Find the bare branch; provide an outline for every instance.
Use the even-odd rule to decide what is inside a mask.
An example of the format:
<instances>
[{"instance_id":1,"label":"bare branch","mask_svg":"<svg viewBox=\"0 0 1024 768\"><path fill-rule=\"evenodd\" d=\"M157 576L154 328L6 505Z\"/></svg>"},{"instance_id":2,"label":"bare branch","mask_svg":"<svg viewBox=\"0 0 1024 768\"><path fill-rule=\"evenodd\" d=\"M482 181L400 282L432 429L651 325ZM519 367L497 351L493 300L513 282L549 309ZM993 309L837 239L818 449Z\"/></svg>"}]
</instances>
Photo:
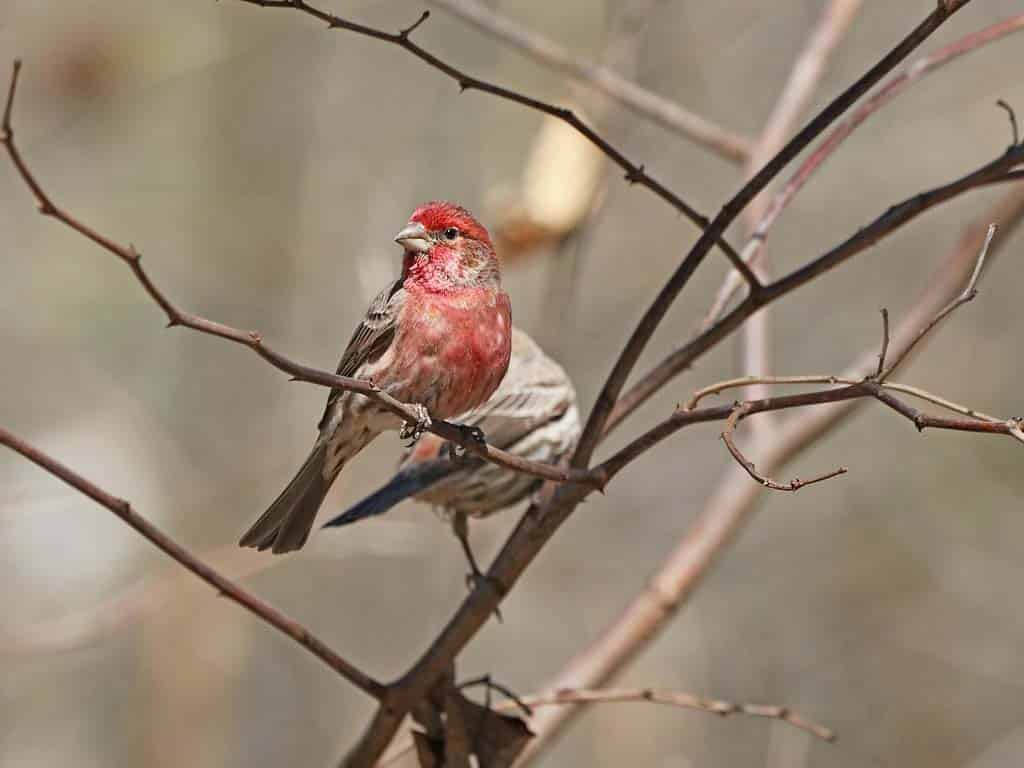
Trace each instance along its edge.
<instances>
[{"instance_id":1,"label":"bare branch","mask_svg":"<svg viewBox=\"0 0 1024 768\"><path fill-rule=\"evenodd\" d=\"M691 693L650 688L619 689L565 689L513 699L495 704L494 710L509 712L525 706L532 708L559 706L616 703L650 703L698 711L725 717L740 715L782 721L827 743L838 740L835 731L799 714L784 706L753 704L708 698ZM389 768L415 749L411 739L378 762L377 768Z\"/></svg>"},{"instance_id":2,"label":"bare branch","mask_svg":"<svg viewBox=\"0 0 1024 768\"><path fill-rule=\"evenodd\" d=\"M831 374L823 375L815 375L776 376L764 377L749 376L720 381L697 390L683 408L687 411L695 410L698 403L705 397L725 391L729 389L757 384L762 385L790 385L813 384L858 385L865 378ZM886 381L879 383L882 388L921 399L957 413L986 421L1001 422L1009 420L986 414L970 407L958 404L921 388L904 384Z\"/></svg>"},{"instance_id":3,"label":"bare branch","mask_svg":"<svg viewBox=\"0 0 1024 768\"><path fill-rule=\"evenodd\" d=\"M386 695L386 687L344 659L302 625L214 570L137 513L128 502L105 491L60 462L4 429L0 427L0 442L112 512L136 531L184 567L218 591L298 643L336 672L361 690L380 701Z\"/></svg>"},{"instance_id":4,"label":"bare branch","mask_svg":"<svg viewBox=\"0 0 1024 768\"><path fill-rule=\"evenodd\" d=\"M1018 181L1019 177L1013 169L1024 163L1024 144L1009 149L996 159L948 184L920 193L892 207L843 242L765 287L761 297L748 297L718 322L669 355L647 373L623 395L610 415L605 435L609 433L651 396L677 375L688 368L695 360L726 337L756 311L872 246L924 212L969 190L992 185Z\"/></svg>"},{"instance_id":5,"label":"bare branch","mask_svg":"<svg viewBox=\"0 0 1024 768\"><path fill-rule=\"evenodd\" d=\"M789 76L745 166L746 176L751 176L780 149L796 126L827 68L831 55L843 38L860 10L863 0L830 0L825 6L817 23L795 61ZM770 312L763 310L752 315L742 328L741 343L744 373L751 375L767 375L771 367L771 341ZM769 205L768 188L751 201L743 213L744 227L749 238ZM766 258L749 265L761 283L768 281L771 275ZM764 436L771 428L771 420L763 419L753 422L756 435ZM746 400L766 397L766 391L754 386L743 393Z\"/></svg>"},{"instance_id":6,"label":"bare branch","mask_svg":"<svg viewBox=\"0 0 1024 768\"><path fill-rule=\"evenodd\" d=\"M931 321L920 330L917 335L907 346L891 363L888 367L880 371L877 377L879 381L884 381L906 358L913 350L916 345L945 318L959 307L973 300L977 294L976 286L985 262L986 257L993 238L997 230L997 225L993 223L988 226L985 238L979 251L973 271L963 291L931 319Z\"/></svg>"},{"instance_id":7,"label":"bare branch","mask_svg":"<svg viewBox=\"0 0 1024 768\"><path fill-rule=\"evenodd\" d=\"M952 13L967 3L941 5L931 13L907 36L861 77L827 105L753 176L722 208L686 256L645 313L619 356L600 393L588 419L571 465L578 468L589 464L594 450L602 437L627 379L651 337L679 293L688 282L718 238L746 207L782 170L788 163L844 113L865 93L893 69L949 18ZM764 290L751 292L748 297L749 304L744 319L766 303ZM726 318L719 327L724 328L730 324Z\"/></svg>"},{"instance_id":8,"label":"bare branch","mask_svg":"<svg viewBox=\"0 0 1024 768\"><path fill-rule=\"evenodd\" d=\"M755 465L740 450L733 439L733 435L739 421L750 413L751 406L749 402L736 404L727 420L725 428L720 436L732 456L747 473L753 479L764 487L772 490L794 492L805 486L823 481L847 473L847 468L842 466L823 475L807 480L795 478L787 483L781 483L757 472Z\"/></svg>"},{"instance_id":9,"label":"bare branch","mask_svg":"<svg viewBox=\"0 0 1024 768\"><path fill-rule=\"evenodd\" d=\"M882 343L880 352L878 358L878 365L876 371L876 378L881 378L885 365L887 352L890 342L889 317L887 308L883 307L880 311L882 319L883 329Z\"/></svg>"},{"instance_id":10,"label":"bare branch","mask_svg":"<svg viewBox=\"0 0 1024 768\"><path fill-rule=\"evenodd\" d=\"M55 204L44 190L23 159L15 143L11 117L21 63L15 60L0 132L0 139L23 180L32 192L39 212L57 220L116 256L128 266L151 299L162 309L168 320L167 327L181 326L247 347L275 367L289 374L296 380L359 393L379 403L407 422L415 423L420 419L415 408L399 401L369 381L342 376L310 367L293 361L266 344L258 332L241 330L179 309L155 283L141 264L141 253L132 245L122 245L85 224ZM484 459L509 469L534 475L550 481L594 483L587 473L567 469L550 464L533 462L489 445L451 423L433 419L426 429Z\"/></svg>"},{"instance_id":11,"label":"bare branch","mask_svg":"<svg viewBox=\"0 0 1024 768\"><path fill-rule=\"evenodd\" d=\"M758 486L744 481L746 474L740 466L732 465L687 532L645 586L629 602L622 611L591 644L569 662L549 685L548 689L600 687L638 656L677 613L752 515L757 500L764 498ZM892 345L898 352L917 329L962 290L962 282L970 273L988 221L1000 221L1004 237L1024 218L1024 184L1008 191L982 218L983 224L970 225L894 333ZM761 455L762 466L772 473L851 415L866 400L852 399L807 410L780 423ZM536 735L520 765L541 752L581 709L539 711L529 724ZM856 383L877 366L877 348L874 344L850 364L842 376ZM998 240L992 250L993 257L999 250ZM1011 427L1010 435L1021 440ZM832 377L819 377L829 384ZM886 383L886 387L903 386Z\"/></svg>"},{"instance_id":12,"label":"bare branch","mask_svg":"<svg viewBox=\"0 0 1024 768\"><path fill-rule=\"evenodd\" d=\"M242 2L263 7L294 9L327 23L329 29L339 29L397 45L426 64L456 81L461 91L475 90L501 98L558 118L576 130L623 170L625 181L646 187L701 229L705 231L710 222L708 218L689 205L677 194L648 174L644 165L635 163L579 118L573 111L469 75L434 55L413 41L407 33L424 21L424 17L406 30L392 33L350 21L314 7L302 0L238 0ZM733 267L741 272L753 291L760 285L756 278L733 247L724 238L722 230L713 237L713 243L723 250Z\"/></svg>"},{"instance_id":13,"label":"bare branch","mask_svg":"<svg viewBox=\"0 0 1024 768\"><path fill-rule=\"evenodd\" d=\"M531 58L590 86L621 104L636 114L671 130L733 163L742 163L750 156L751 144L749 139L733 133L686 109L677 103L644 88L602 65L576 58L556 43L496 12L478 0L428 0L492 37L510 45Z\"/></svg>"},{"instance_id":14,"label":"bare branch","mask_svg":"<svg viewBox=\"0 0 1024 768\"><path fill-rule=\"evenodd\" d=\"M853 111L847 119L837 125L791 176L766 210L741 251L742 260L755 267L761 255L769 232L783 211L814 174L857 127L913 84L944 65L1024 28L1024 14L1019 14L962 38L910 64L886 83L862 105ZM703 332L724 315L729 303L743 284L741 277L731 271L717 294L700 327ZM1014 132L1015 144L1019 143Z\"/></svg>"}]
</instances>

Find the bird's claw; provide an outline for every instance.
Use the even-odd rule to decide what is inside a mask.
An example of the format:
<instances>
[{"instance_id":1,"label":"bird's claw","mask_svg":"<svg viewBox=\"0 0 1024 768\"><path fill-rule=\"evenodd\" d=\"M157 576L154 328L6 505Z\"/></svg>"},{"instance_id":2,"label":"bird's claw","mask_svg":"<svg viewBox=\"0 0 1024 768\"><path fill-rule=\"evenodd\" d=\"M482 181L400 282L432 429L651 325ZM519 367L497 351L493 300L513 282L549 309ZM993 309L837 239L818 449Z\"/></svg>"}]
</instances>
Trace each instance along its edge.
<instances>
[{"instance_id":1,"label":"bird's claw","mask_svg":"<svg viewBox=\"0 0 1024 768\"><path fill-rule=\"evenodd\" d=\"M412 407L416 414L416 422L404 422L399 434L399 438L403 440L409 439L409 443L405 447L410 448L417 442L422 435L432 424L432 420L426 407L421 404L414 404Z\"/></svg>"}]
</instances>

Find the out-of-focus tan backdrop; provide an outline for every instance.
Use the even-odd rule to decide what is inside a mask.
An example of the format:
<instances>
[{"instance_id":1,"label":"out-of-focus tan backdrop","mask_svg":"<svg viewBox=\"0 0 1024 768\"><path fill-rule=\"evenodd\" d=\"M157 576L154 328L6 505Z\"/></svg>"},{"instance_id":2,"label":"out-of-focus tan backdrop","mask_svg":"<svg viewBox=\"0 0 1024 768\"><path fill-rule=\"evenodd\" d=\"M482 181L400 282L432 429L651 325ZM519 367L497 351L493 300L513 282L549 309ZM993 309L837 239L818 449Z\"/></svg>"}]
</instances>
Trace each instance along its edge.
<instances>
[{"instance_id":1,"label":"out-of-focus tan backdrop","mask_svg":"<svg viewBox=\"0 0 1024 768\"><path fill-rule=\"evenodd\" d=\"M296 13L221 1L8 0L0 12L0 65L26 60L15 124L23 152L55 198L95 226L140 248L154 277L185 307L262 334L299 360L331 369L370 296L399 266L393 236L417 203L436 197L457 199L486 218L494 190L519 178L540 115L455 85L396 48L334 31ZM793 495L767 493L752 525L665 633L620 681L747 701L785 703L839 730L839 744L819 743L783 724L629 704L593 708L543 764L570 766L1016 766L1024 757L1022 446L1008 440L915 430L880 407L870 407L781 474L810 474L844 463L851 474ZM107 512L8 452L0 461L0 761L5 765L275 766L331 764L362 728L373 704L287 640L191 579ZM6 161L0 163L0 421L132 503L180 541L242 575L264 561L233 552L237 537L290 477L312 440L325 392L293 382L243 349L186 331L169 329L122 263L35 213L26 191ZM686 529L729 460L713 425L670 438L576 513L505 602L503 624L491 623L461 658L465 676L489 672L522 694L537 689L616 614ZM791 266L837 242L892 203L968 171L1003 150L1010 133L998 97L1024 110L1020 38L1009 37L917 85L854 135L786 214L769 242L777 266ZM306 549L244 579L246 585L301 620L371 674L389 680L418 655L464 596L464 565L455 540L427 508L409 504L384 520L316 535ZM574 286L545 255L506 267L516 320L561 360L575 379L585 410L637 318L696 232L649 192L611 179L605 212L586 242ZM804 0L767 4L655 2L634 72L640 82L739 132L760 128L822 3ZM944 206L780 304L774 314L776 372L834 371L879 337L879 306L898 319L961 232L1002 190L987 190ZM997 414L1021 415L1020 280L1024 238L1017 236L985 279L979 300L960 311L902 378ZM702 211L713 212L741 180L737 168L636 117L615 113L610 130L628 152ZM416 38L466 70L556 102L577 94L565 80L437 11ZM931 9L934 0L869 1L837 53L813 103L819 107L873 63ZM600 57L612 4L530 2L499 2L498 9L587 57ZM640 368L688 336L725 272L716 255L678 301ZM697 386L737 372L736 344L730 342L648 405L607 447L655 421ZM337 482L324 512L337 512L387 477L400 444L384 436ZM934 36L922 53L1022 9L1015 0L978 0ZM421 3L335 2L334 10L389 30L411 22ZM97 626L91 616L115 598L128 611L141 594L161 602L142 619ZM489 558L517 516L511 513L472 528L480 553Z\"/></svg>"}]
</instances>

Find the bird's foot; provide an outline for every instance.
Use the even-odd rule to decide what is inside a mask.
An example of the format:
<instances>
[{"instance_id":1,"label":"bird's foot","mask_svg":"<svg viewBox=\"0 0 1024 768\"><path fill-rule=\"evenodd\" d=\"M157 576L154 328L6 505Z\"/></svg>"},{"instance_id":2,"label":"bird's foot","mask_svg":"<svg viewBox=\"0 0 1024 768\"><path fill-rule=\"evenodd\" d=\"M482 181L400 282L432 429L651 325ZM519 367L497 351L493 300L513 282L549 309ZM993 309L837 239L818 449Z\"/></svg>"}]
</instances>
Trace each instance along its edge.
<instances>
[{"instance_id":1,"label":"bird's foot","mask_svg":"<svg viewBox=\"0 0 1024 768\"><path fill-rule=\"evenodd\" d=\"M460 432L464 443L475 443L479 445L486 445L486 435L479 427L457 424L456 427ZM453 461L464 457L468 452L464 446L448 442L445 445L445 453L446 457Z\"/></svg>"},{"instance_id":2,"label":"bird's foot","mask_svg":"<svg viewBox=\"0 0 1024 768\"><path fill-rule=\"evenodd\" d=\"M412 407L416 414L416 422L404 422L399 434L401 440L409 439L409 443L405 447L409 448L413 446L427 429L431 426L432 420L426 407L421 404L413 404Z\"/></svg>"}]
</instances>

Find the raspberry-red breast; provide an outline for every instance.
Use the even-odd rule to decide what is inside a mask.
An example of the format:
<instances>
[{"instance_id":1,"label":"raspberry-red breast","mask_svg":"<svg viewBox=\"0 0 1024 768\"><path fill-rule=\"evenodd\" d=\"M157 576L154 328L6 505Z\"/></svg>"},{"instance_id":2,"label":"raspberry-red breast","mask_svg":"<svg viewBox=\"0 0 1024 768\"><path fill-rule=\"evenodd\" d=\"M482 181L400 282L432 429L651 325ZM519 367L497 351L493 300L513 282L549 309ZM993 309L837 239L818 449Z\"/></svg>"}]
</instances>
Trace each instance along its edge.
<instances>
[{"instance_id":1,"label":"raspberry-red breast","mask_svg":"<svg viewBox=\"0 0 1024 768\"><path fill-rule=\"evenodd\" d=\"M509 365L512 333L509 296L501 289L499 262L487 231L466 209L449 202L431 202L417 208L395 239L405 249L401 276L378 294L352 336L337 369L337 374L369 380L402 402L424 405L433 418L448 419L483 404L497 390ZM400 429L403 421L361 394L332 389L318 427L320 431L312 451L292 481L240 540L240 545L281 553L301 549L331 484L347 462L383 431Z\"/></svg>"}]
</instances>

